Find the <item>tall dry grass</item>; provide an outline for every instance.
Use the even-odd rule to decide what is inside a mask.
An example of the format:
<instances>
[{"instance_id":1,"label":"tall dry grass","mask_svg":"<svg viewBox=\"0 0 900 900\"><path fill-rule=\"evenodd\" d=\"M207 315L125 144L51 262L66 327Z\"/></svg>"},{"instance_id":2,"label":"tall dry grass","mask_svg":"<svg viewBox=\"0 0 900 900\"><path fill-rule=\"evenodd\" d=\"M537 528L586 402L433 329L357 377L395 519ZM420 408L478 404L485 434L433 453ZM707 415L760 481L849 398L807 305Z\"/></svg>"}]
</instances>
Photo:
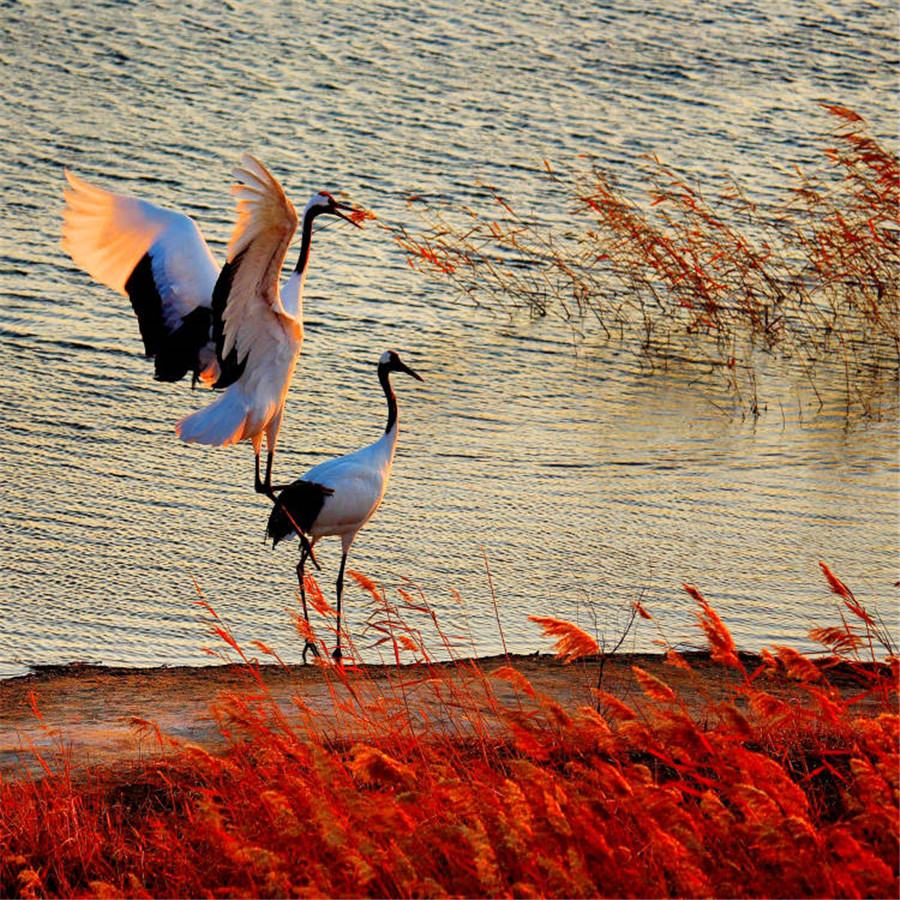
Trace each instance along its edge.
<instances>
[{"instance_id":1,"label":"tall dry grass","mask_svg":"<svg viewBox=\"0 0 900 900\"><path fill-rule=\"evenodd\" d=\"M663 367L674 358L713 366L750 412L759 413L757 363L761 354L791 361L816 396L823 378L833 380L835 364L840 368L848 409L871 414L886 389L896 391L900 357L900 160L871 134L861 116L848 109L827 104L824 108L836 125L823 140L823 168L811 174L798 171L778 202L761 206L735 181L711 200L691 176L650 157L635 167L646 183L646 195L635 201L595 159L585 156L569 172L558 172L545 162L548 179L547 205L569 209L565 222L553 226L537 212L524 212L492 186L484 185L486 206L483 210L433 203L422 197L410 198L422 227L387 226L415 268L441 277L471 301L497 309L525 308L534 316L554 314L639 350L642 360Z\"/></svg>"},{"instance_id":2,"label":"tall dry grass","mask_svg":"<svg viewBox=\"0 0 900 900\"><path fill-rule=\"evenodd\" d=\"M738 652L724 624L697 588L689 587L700 629L724 677L715 700L695 664L669 647L667 676L635 668L642 695L627 703L600 683L579 707L563 708L510 665L486 674L477 663L456 659L454 678L430 659L407 615L363 577L377 610L372 618L398 659L407 654L417 660L386 688L363 667L319 665L335 699L328 729L299 693L289 717L268 692L255 660L246 660L247 690L224 699L218 708L229 751L217 754L169 741L147 722L135 722L175 752L166 758L116 770L94 769L77 777L64 758L46 764L44 777L0 784L0 892L7 897L333 897L604 897L887 897L898 892L898 661L888 633L836 576L824 569L841 611L837 624L814 632L824 651L815 659L782 646L753 658ZM541 618L540 627L555 641L560 662L598 672L597 640L569 623ZM419 710L416 689L431 685L441 700L438 715ZM402 608L433 618L426 600L405 591ZM245 653L220 621L215 626L233 652ZM837 677L856 686L842 693L835 688Z\"/></svg>"}]
</instances>

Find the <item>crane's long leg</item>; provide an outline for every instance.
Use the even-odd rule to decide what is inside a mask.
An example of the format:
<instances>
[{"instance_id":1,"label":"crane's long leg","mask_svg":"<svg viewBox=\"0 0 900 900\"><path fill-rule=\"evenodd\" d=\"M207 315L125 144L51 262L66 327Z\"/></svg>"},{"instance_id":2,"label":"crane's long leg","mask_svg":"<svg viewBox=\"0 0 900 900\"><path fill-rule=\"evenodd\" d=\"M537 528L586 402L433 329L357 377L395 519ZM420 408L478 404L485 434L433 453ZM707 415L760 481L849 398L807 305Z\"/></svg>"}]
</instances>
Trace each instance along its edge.
<instances>
[{"instance_id":1,"label":"crane's long leg","mask_svg":"<svg viewBox=\"0 0 900 900\"><path fill-rule=\"evenodd\" d=\"M347 552L343 552L339 572L336 585L337 591L337 617L336 621L337 629L337 645L332 655L334 659L338 661L342 659L341 642L341 610L343 583L344 573L347 556Z\"/></svg>"},{"instance_id":2,"label":"crane's long leg","mask_svg":"<svg viewBox=\"0 0 900 900\"><path fill-rule=\"evenodd\" d=\"M308 555L305 545L301 550L301 555L300 560L297 566L297 571L300 588L300 593L303 613L305 621L309 626L309 620L307 604L305 595L304 574L305 563ZM306 664L306 657L308 652L312 651L313 655L319 657L319 651L314 642L306 638L302 654L304 664Z\"/></svg>"},{"instance_id":3,"label":"crane's long leg","mask_svg":"<svg viewBox=\"0 0 900 900\"><path fill-rule=\"evenodd\" d=\"M256 450L255 455L255 491L269 496L273 499L270 485L268 489L260 478L260 455L259 450Z\"/></svg>"},{"instance_id":4,"label":"crane's long leg","mask_svg":"<svg viewBox=\"0 0 900 900\"><path fill-rule=\"evenodd\" d=\"M271 482L273 463L274 455L274 451L270 449L267 454L266 472L264 486L267 492L272 492L273 490Z\"/></svg>"},{"instance_id":5,"label":"crane's long leg","mask_svg":"<svg viewBox=\"0 0 900 900\"><path fill-rule=\"evenodd\" d=\"M274 451L269 451L267 457L265 481L260 480L260 466L259 451L255 456L255 481L254 486L256 492L264 494L274 499L274 491L282 489L284 486L273 487L271 481L274 455Z\"/></svg>"},{"instance_id":6,"label":"crane's long leg","mask_svg":"<svg viewBox=\"0 0 900 900\"><path fill-rule=\"evenodd\" d=\"M274 451L270 450L267 454L265 481L260 480L260 453L256 450L255 459L255 481L254 486L256 492L264 494L274 500L274 492L276 488L273 488L271 481L274 455ZM284 486L279 486L279 490Z\"/></svg>"}]
</instances>

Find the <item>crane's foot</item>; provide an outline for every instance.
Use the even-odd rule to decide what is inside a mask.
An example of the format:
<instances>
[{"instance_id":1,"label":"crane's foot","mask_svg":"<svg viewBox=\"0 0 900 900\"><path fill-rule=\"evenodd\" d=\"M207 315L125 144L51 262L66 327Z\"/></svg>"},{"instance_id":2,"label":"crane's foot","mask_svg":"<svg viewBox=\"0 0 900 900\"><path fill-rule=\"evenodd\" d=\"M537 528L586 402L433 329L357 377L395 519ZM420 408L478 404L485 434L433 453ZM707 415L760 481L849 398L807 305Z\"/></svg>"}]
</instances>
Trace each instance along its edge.
<instances>
[{"instance_id":1,"label":"crane's foot","mask_svg":"<svg viewBox=\"0 0 900 900\"><path fill-rule=\"evenodd\" d=\"M307 653L311 652L315 658L320 658L320 653L318 648L314 642L306 640L303 648L302 655L304 664L307 664Z\"/></svg>"},{"instance_id":2,"label":"crane's foot","mask_svg":"<svg viewBox=\"0 0 900 900\"><path fill-rule=\"evenodd\" d=\"M338 645L335 649L332 654L332 658L337 662L341 662L343 654L341 649Z\"/></svg>"},{"instance_id":3,"label":"crane's foot","mask_svg":"<svg viewBox=\"0 0 900 900\"><path fill-rule=\"evenodd\" d=\"M272 486L268 485L257 479L254 486L255 492L266 496L274 502L277 500L275 492Z\"/></svg>"},{"instance_id":4,"label":"crane's foot","mask_svg":"<svg viewBox=\"0 0 900 900\"><path fill-rule=\"evenodd\" d=\"M277 500L275 490L271 484L267 484L263 482L257 477L254 484L255 492L266 496L275 503Z\"/></svg>"}]
</instances>

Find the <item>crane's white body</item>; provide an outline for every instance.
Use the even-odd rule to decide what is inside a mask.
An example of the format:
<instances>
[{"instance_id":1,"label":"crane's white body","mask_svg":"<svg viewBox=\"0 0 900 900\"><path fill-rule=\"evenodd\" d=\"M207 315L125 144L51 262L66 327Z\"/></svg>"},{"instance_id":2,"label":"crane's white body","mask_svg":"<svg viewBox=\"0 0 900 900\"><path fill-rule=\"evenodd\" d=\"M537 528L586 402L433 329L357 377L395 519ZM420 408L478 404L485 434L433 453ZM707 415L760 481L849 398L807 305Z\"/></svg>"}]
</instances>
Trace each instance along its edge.
<instances>
[{"instance_id":1,"label":"crane's white body","mask_svg":"<svg viewBox=\"0 0 900 900\"><path fill-rule=\"evenodd\" d=\"M209 405L176 423L176 433L185 442L221 446L226 446L250 439L258 454L265 434L268 451L274 452L281 423L285 401L302 346L303 332L301 321L287 319L283 322L269 322L267 330L271 335L269 350L260 363L245 371L244 375Z\"/></svg>"},{"instance_id":2,"label":"crane's white body","mask_svg":"<svg viewBox=\"0 0 900 900\"><path fill-rule=\"evenodd\" d=\"M325 536L341 536L343 555L348 552L357 534L372 517L380 505L389 483L398 436L398 426L396 420L393 427L372 444L355 452L316 465L302 476L302 480L318 483L334 492L324 500L323 507L308 533L312 544Z\"/></svg>"},{"instance_id":3,"label":"crane's white body","mask_svg":"<svg viewBox=\"0 0 900 900\"><path fill-rule=\"evenodd\" d=\"M149 291L158 293L164 327L149 341L140 323L149 356L179 327L184 317L201 308L209 311L210 330L205 345L199 350L197 374L205 384L225 387L225 392L210 404L176 423L177 434L186 442L225 446L244 440L252 441L258 458L264 435L271 458L278 438L286 398L303 342L303 295L313 217L325 212L347 218L339 209L345 208L324 191L314 195L304 210L301 260L280 293L279 284L284 258L298 225L298 216L277 181L257 159L245 153L241 167L234 170L238 217L221 273L196 223L189 216L90 185L68 173L63 244L75 263L100 282L130 297L141 320L138 304L128 288L140 264L150 261L144 278L152 280ZM239 374L218 385L229 353L242 368Z\"/></svg>"}]
</instances>

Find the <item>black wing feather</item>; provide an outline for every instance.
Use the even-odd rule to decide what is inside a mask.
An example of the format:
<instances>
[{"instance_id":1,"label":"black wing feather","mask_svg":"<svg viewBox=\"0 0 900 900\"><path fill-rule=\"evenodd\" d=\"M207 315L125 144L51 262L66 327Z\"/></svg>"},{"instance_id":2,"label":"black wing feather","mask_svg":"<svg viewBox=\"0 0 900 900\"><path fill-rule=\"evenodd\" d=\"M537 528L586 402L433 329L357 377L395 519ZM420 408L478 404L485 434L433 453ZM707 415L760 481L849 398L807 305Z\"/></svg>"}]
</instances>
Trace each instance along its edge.
<instances>
[{"instance_id":1,"label":"black wing feather","mask_svg":"<svg viewBox=\"0 0 900 900\"><path fill-rule=\"evenodd\" d=\"M210 340L211 312L208 307L198 306L182 319L179 327L170 332L164 316L163 300L154 278L152 256L147 252L138 263L127 280L125 288L137 318L146 356L155 358L155 377L157 381L174 382L181 380L189 371L193 371L196 381L200 368L199 353Z\"/></svg>"},{"instance_id":2,"label":"black wing feather","mask_svg":"<svg viewBox=\"0 0 900 900\"><path fill-rule=\"evenodd\" d=\"M217 279L212 296L212 333L221 374L213 387L219 389L228 387L241 377L246 366L247 357L239 361L236 345L224 359L222 353L224 346L224 313L230 295L235 272L241 263L244 251L236 256L233 260L225 263Z\"/></svg>"},{"instance_id":3,"label":"black wing feather","mask_svg":"<svg viewBox=\"0 0 900 900\"><path fill-rule=\"evenodd\" d=\"M151 256L147 252L137 264L126 282L125 287L137 319L146 355L153 358L165 342L168 333L163 314L162 299L153 276Z\"/></svg>"}]
</instances>

